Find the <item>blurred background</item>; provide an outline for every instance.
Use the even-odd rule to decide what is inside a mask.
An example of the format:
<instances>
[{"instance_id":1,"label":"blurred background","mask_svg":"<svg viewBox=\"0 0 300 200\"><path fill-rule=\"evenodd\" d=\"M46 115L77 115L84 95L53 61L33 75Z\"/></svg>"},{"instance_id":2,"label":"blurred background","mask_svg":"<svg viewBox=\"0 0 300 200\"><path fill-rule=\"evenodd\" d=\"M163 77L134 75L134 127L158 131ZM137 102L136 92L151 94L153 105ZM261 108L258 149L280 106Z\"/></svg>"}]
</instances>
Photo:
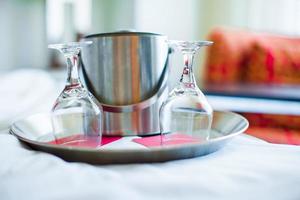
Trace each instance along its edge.
<instances>
[{"instance_id":1,"label":"blurred background","mask_svg":"<svg viewBox=\"0 0 300 200\"><path fill-rule=\"evenodd\" d=\"M168 35L171 39L194 40L205 39L213 27L218 26L228 26L260 31L279 33L291 35L300 35L300 27L298 23L300 19L300 1L296 0L225 0L150 0L37 0L0 0L0 50L1 58L0 69L29 68L43 68L56 67L50 65L57 65L53 60L55 56L50 53L47 48L47 44L52 43L58 43L77 40L80 36L92 33L107 32L119 30L133 30L162 33Z\"/></svg>"}]
</instances>

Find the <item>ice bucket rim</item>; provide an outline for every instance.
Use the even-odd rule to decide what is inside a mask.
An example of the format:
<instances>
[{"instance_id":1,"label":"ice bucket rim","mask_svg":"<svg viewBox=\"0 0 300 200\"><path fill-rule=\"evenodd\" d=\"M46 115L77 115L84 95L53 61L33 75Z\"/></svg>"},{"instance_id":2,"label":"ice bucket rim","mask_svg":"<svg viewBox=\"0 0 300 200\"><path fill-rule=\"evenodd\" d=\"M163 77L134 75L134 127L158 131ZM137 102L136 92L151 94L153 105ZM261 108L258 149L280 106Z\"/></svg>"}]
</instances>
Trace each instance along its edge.
<instances>
[{"instance_id":1,"label":"ice bucket rim","mask_svg":"<svg viewBox=\"0 0 300 200\"><path fill-rule=\"evenodd\" d=\"M126 31L118 31L120 32L115 32L99 33L91 34L84 36L85 39L88 38L106 37L123 36L141 36L146 37L144 36L155 37L167 37L166 35L158 33L146 32L142 32Z\"/></svg>"}]
</instances>

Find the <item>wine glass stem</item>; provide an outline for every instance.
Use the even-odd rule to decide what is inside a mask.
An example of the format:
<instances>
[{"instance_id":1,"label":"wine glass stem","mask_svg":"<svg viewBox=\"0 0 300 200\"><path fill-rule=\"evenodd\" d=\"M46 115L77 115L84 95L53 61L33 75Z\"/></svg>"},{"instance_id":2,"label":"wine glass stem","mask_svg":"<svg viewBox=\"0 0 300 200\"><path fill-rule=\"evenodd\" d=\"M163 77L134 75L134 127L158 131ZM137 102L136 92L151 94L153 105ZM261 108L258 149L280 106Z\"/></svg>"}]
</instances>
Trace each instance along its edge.
<instances>
[{"instance_id":1,"label":"wine glass stem","mask_svg":"<svg viewBox=\"0 0 300 200\"><path fill-rule=\"evenodd\" d=\"M196 83L193 71L193 66L194 52L183 52L184 62L184 67L183 72L181 77L180 82L185 84L191 87L195 87L196 85Z\"/></svg>"},{"instance_id":2,"label":"wine glass stem","mask_svg":"<svg viewBox=\"0 0 300 200\"><path fill-rule=\"evenodd\" d=\"M78 64L79 58L77 54L73 55L70 55L66 56L67 62L68 77L67 80L67 86L75 87L78 86L80 87L81 85L80 78L79 80L78 68Z\"/></svg>"}]
</instances>

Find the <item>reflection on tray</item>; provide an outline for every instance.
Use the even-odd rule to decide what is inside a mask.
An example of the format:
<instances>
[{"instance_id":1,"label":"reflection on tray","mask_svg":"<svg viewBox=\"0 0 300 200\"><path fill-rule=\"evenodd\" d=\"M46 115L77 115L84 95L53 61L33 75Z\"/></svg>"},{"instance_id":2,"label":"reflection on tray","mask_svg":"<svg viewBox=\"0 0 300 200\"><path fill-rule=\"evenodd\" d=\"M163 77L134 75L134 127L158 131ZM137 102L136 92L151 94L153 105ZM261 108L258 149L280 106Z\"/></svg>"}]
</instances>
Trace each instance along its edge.
<instances>
[{"instance_id":1,"label":"reflection on tray","mask_svg":"<svg viewBox=\"0 0 300 200\"><path fill-rule=\"evenodd\" d=\"M74 135L58 139L48 142L48 144L52 144L68 146L79 147L94 148L98 148L105 145L118 140L122 138L121 136L103 137L102 138L98 137L89 137L79 134L75 135Z\"/></svg>"},{"instance_id":2,"label":"reflection on tray","mask_svg":"<svg viewBox=\"0 0 300 200\"><path fill-rule=\"evenodd\" d=\"M186 134L176 133L170 133L172 134L162 135L164 136L159 135L155 136L133 139L133 141L144 146L149 147L169 146L185 144L197 143L202 142L204 141L200 139Z\"/></svg>"},{"instance_id":3,"label":"reflection on tray","mask_svg":"<svg viewBox=\"0 0 300 200\"><path fill-rule=\"evenodd\" d=\"M180 133L171 133L163 136L159 135L151 136L136 138L136 137L129 141L133 142L144 146L149 148L156 147L164 146L165 147L177 145L191 144L198 143L202 143L206 141L204 139L189 135ZM102 138L96 137L89 137L79 134L74 135L50 141L45 143L51 144L67 146L72 147L76 147L93 148L93 149L102 147L116 141L122 140L123 136L103 136ZM211 129L210 134L211 139L221 136L221 133ZM124 138L128 138L130 136L124 136ZM45 139L45 136L42 138Z\"/></svg>"}]
</instances>

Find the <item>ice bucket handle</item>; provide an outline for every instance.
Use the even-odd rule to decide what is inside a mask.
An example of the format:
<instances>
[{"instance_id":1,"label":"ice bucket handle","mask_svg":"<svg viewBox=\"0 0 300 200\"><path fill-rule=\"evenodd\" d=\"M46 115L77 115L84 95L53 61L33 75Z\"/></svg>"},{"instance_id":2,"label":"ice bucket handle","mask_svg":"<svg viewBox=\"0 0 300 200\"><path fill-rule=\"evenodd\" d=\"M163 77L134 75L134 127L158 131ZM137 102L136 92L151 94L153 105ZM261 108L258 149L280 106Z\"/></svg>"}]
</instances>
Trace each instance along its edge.
<instances>
[{"instance_id":1,"label":"ice bucket handle","mask_svg":"<svg viewBox=\"0 0 300 200\"><path fill-rule=\"evenodd\" d=\"M117 106L116 105L112 105L101 103L102 106L104 111L111 112L119 113L128 112L132 112L137 110L141 110L151 106L153 104L158 100L163 93L165 89L167 86L167 76L168 68L167 66L168 60L167 58L163 71L162 75L160 79L157 91L154 94L154 95L147 99L141 102L133 104Z\"/></svg>"}]
</instances>

